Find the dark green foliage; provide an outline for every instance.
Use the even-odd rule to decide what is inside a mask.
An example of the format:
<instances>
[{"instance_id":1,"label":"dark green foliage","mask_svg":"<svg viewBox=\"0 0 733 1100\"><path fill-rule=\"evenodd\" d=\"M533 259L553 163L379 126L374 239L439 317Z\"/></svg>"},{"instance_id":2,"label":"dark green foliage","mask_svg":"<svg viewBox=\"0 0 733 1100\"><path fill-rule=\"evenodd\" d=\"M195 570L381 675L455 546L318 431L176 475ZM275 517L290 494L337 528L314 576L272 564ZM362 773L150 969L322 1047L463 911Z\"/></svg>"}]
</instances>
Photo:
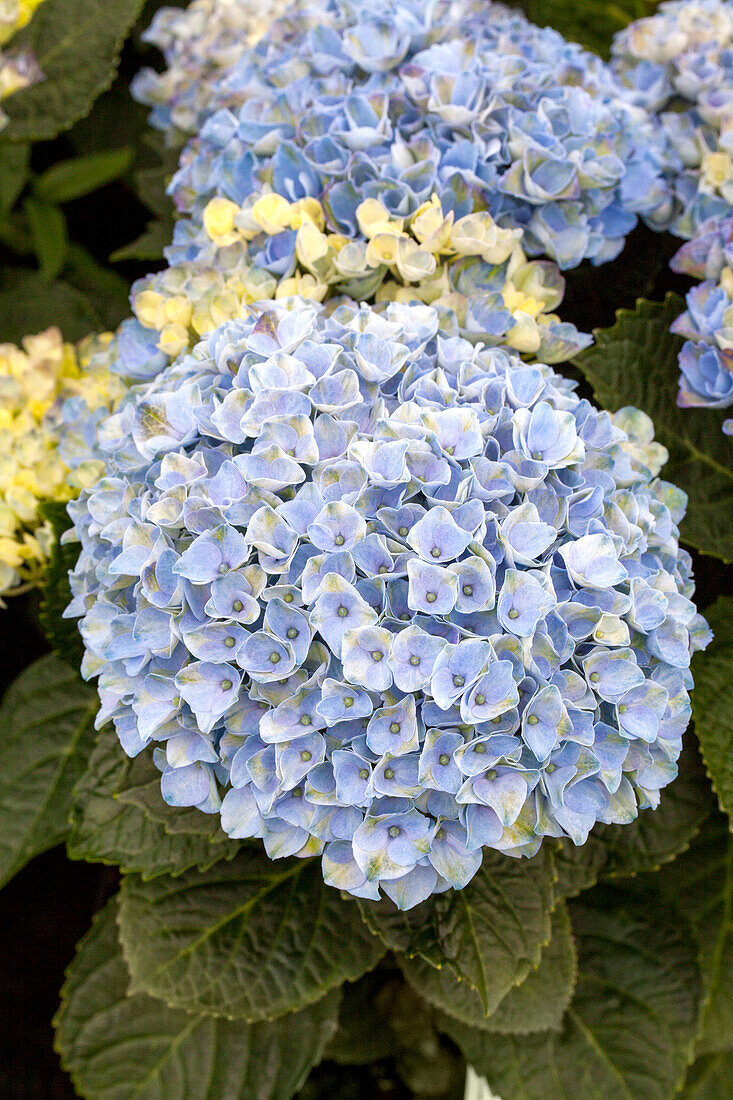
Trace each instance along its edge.
<instances>
[{"instance_id":1,"label":"dark green foliage","mask_svg":"<svg viewBox=\"0 0 733 1100\"><path fill-rule=\"evenodd\" d=\"M85 768L94 735L94 720L98 705L95 691L81 681L73 669L52 655L40 659L26 669L6 693L0 706L0 884L7 882L33 857L64 840L68 832L68 820L74 783Z\"/></svg>"}]
</instances>

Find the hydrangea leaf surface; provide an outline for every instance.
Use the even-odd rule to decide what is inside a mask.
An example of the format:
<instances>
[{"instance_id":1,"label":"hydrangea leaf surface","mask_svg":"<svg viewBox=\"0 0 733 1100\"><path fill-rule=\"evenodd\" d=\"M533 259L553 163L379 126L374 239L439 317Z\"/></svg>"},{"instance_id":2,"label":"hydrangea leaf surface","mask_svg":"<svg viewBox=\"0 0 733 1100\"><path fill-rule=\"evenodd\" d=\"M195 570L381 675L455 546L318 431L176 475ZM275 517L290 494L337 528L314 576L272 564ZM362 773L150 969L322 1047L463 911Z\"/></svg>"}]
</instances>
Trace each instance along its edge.
<instances>
[{"instance_id":1,"label":"hydrangea leaf surface","mask_svg":"<svg viewBox=\"0 0 733 1100\"><path fill-rule=\"evenodd\" d=\"M142 994L128 995L129 974L118 941L116 918L118 906L116 897L96 915L92 927L79 944L62 990L62 1005L55 1019L55 1045L80 1094L91 1100L159 1100L229 1100L233 1097L257 1096L258 1100L289 1100L297 1092L311 1068L320 1061L326 1045L336 1029L340 992L334 991L315 1004L275 1022L252 1024L185 1012Z\"/></svg>"},{"instance_id":2,"label":"hydrangea leaf surface","mask_svg":"<svg viewBox=\"0 0 733 1100\"><path fill-rule=\"evenodd\" d=\"M262 852L250 848L207 872L188 872L176 879L162 877L148 883L134 875L126 876L122 885L119 919L121 940L131 976L131 990L155 996L176 1007L256 1022L277 1018L318 1001L345 980L353 980L374 967L385 950L366 929L354 901L345 901L325 886L316 860L271 863Z\"/></svg>"},{"instance_id":3,"label":"hydrangea leaf surface","mask_svg":"<svg viewBox=\"0 0 733 1100\"><path fill-rule=\"evenodd\" d=\"M510 989L494 1010L487 1017L480 996L464 982L459 982L447 966L438 971L419 959L404 960L402 964L406 977L425 998L448 1015L472 1028L500 1034L516 1035L559 1030L566 1010L572 998L576 979L577 961L568 912L565 904L559 904L552 914L551 940L543 948L540 962L521 982Z\"/></svg>"},{"instance_id":4,"label":"hydrangea leaf surface","mask_svg":"<svg viewBox=\"0 0 733 1100\"><path fill-rule=\"evenodd\" d=\"M142 7L142 0L116 0L112 7L103 0L86 0L82 6L73 0L45 0L31 21L14 39L14 45L32 50L45 78L42 83L21 92L11 98L6 108L10 121L3 135L14 140L48 140L88 113L96 97L109 87L115 75L123 42Z\"/></svg>"},{"instance_id":5,"label":"hydrangea leaf surface","mask_svg":"<svg viewBox=\"0 0 733 1100\"><path fill-rule=\"evenodd\" d=\"M674 919L661 919L658 909L625 908L623 896L595 892L571 906L572 926L578 950L578 985L559 1033L546 1032L527 1037L505 1035L497 1044L496 1037L441 1016L441 1025L459 1046L467 1059L502 1097L530 1100L571 1100L579 1095L597 1100L663 1100L675 1092L684 1077L696 1023L699 983L693 945Z\"/></svg>"},{"instance_id":6,"label":"hydrangea leaf surface","mask_svg":"<svg viewBox=\"0 0 733 1100\"><path fill-rule=\"evenodd\" d=\"M731 631L731 617L733 613L733 598L721 597L709 612L715 635L714 642L706 659L695 662L699 685L693 704L695 726L705 764L721 807L731 821L733 817L733 638Z\"/></svg>"},{"instance_id":7,"label":"hydrangea leaf surface","mask_svg":"<svg viewBox=\"0 0 733 1100\"><path fill-rule=\"evenodd\" d=\"M666 900L677 907L691 921L699 949L699 960L703 981L703 990L695 1048L696 1055L716 1054L730 1049L733 1039L733 848L725 816L717 815L706 826L690 847L674 864L664 870L659 885Z\"/></svg>"},{"instance_id":8,"label":"hydrangea leaf surface","mask_svg":"<svg viewBox=\"0 0 733 1100\"><path fill-rule=\"evenodd\" d=\"M0 817L3 823L0 838L0 881L7 882L33 857L63 841L69 830L68 820L74 784L85 769L94 738L94 721L98 706L97 699L74 670L54 656L45 656L33 663L10 686L0 706Z\"/></svg>"}]
</instances>

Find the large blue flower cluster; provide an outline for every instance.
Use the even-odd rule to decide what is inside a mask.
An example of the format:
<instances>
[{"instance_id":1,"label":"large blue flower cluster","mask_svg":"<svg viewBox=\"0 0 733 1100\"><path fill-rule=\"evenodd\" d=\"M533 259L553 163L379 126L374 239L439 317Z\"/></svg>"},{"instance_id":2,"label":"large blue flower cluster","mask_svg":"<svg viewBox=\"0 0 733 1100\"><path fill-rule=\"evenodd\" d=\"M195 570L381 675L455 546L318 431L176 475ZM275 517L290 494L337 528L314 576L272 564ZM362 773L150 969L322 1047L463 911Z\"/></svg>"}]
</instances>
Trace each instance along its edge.
<instances>
[{"instance_id":1,"label":"large blue flower cluster","mask_svg":"<svg viewBox=\"0 0 733 1100\"><path fill-rule=\"evenodd\" d=\"M129 755L153 745L166 801L217 814L232 838L262 838L270 857L322 855L325 882L360 896L377 899L380 888L404 909L439 890L463 887L478 869L486 845L515 856L534 854L547 835L583 843L595 822L630 822L673 779L689 712L690 652L706 642L707 627L693 606L689 556L677 546L685 495L657 477L666 455L644 413L599 413L548 366L525 364L515 353L440 333L438 311L421 304L323 306L295 298L248 308L134 391L100 429L108 475L70 507L82 550L72 581L71 615L82 616L85 677L99 676L100 724L111 719Z\"/></svg>"},{"instance_id":2,"label":"large blue flower cluster","mask_svg":"<svg viewBox=\"0 0 733 1100\"><path fill-rule=\"evenodd\" d=\"M223 198L243 209L233 220L224 249L251 227L251 205L271 191L290 202L314 198L324 206L328 230L351 239L364 237L357 210L365 199L376 200L395 219L407 219L435 195L456 220L486 208L503 228L524 228L527 253L548 256L567 269L588 258L598 265L618 255L639 214L655 225L666 225L672 213L669 185L664 176L664 142L643 108L635 105L606 64L552 30L535 27L520 14L484 0L386 0L376 9L368 0L321 0L274 22L270 31L210 88L207 121L185 151L171 190L182 213L170 257L174 263L202 258L211 263L223 244L206 233L204 211L212 199ZM295 260L295 226L286 224L261 259L282 267ZM264 252L259 240L249 252Z\"/></svg>"}]
</instances>

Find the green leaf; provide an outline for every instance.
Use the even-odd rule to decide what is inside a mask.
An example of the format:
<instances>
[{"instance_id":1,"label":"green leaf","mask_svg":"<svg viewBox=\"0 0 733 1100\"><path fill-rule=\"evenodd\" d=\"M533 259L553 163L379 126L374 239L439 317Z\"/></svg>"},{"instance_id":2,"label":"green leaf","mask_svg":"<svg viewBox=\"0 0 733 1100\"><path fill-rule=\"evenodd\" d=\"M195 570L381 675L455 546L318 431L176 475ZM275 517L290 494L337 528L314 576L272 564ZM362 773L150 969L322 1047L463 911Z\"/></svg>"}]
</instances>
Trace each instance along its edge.
<instances>
[{"instance_id":1,"label":"green leaf","mask_svg":"<svg viewBox=\"0 0 733 1100\"><path fill-rule=\"evenodd\" d=\"M555 853L555 865L557 873L556 894L565 899L571 899L595 885L606 863L607 855L605 848L601 843L596 842L593 831L584 845L577 846L566 838L557 842Z\"/></svg>"},{"instance_id":2,"label":"green leaf","mask_svg":"<svg viewBox=\"0 0 733 1100\"><path fill-rule=\"evenodd\" d=\"M474 1028L504 1034L524 1034L559 1029L566 1010L572 998L576 980L577 960L567 907L561 903L552 914L551 940L542 951L539 966L531 971L522 982L509 991L492 1014L486 1017L479 995L464 982L458 982L447 966L438 971L421 960L398 959L406 977L426 999L452 1017Z\"/></svg>"},{"instance_id":3,"label":"green leaf","mask_svg":"<svg viewBox=\"0 0 733 1100\"><path fill-rule=\"evenodd\" d=\"M669 1100L684 1076L696 1019L698 983L693 947L675 921L657 909L638 903L629 911L628 901L620 891L595 892L582 904L574 903L571 911L579 958L577 990L559 1033L545 1032L528 1037L506 1035L498 1043L495 1037L443 1016L441 1024L470 1062L504 1100L646 1100Z\"/></svg>"},{"instance_id":4,"label":"green leaf","mask_svg":"<svg viewBox=\"0 0 733 1100\"><path fill-rule=\"evenodd\" d=\"M87 114L98 95L109 87L115 75L123 42L142 7L142 0L45 0L27 27L13 38L13 47L33 50L45 77L42 82L11 97L4 106L10 120L2 135L3 139L33 141L50 139Z\"/></svg>"},{"instance_id":5,"label":"green leaf","mask_svg":"<svg viewBox=\"0 0 733 1100\"><path fill-rule=\"evenodd\" d=\"M654 870L671 861L687 848L705 820L714 811L714 802L691 729L687 734L685 746L678 762L679 772L677 778L662 791L659 806L656 810L641 810L636 820L628 825L602 825L593 830L590 838L604 847L606 860L602 873L604 877L621 877Z\"/></svg>"},{"instance_id":6,"label":"green leaf","mask_svg":"<svg viewBox=\"0 0 733 1100\"><path fill-rule=\"evenodd\" d=\"M171 244L173 233L173 221L155 219L149 222L145 231L135 240L112 253L110 259L113 263L128 260L148 260L153 261L160 260L163 256L164 249Z\"/></svg>"},{"instance_id":7,"label":"green leaf","mask_svg":"<svg viewBox=\"0 0 733 1100\"><path fill-rule=\"evenodd\" d=\"M30 197L25 200L24 209L31 231L35 251L43 279L50 283L60 274L66 258L68 245L66 222L63 211L57 206Z\"/></svg>"},{"instance_id":8,"label":"green leaf","mask_svg":"<svg viewBox=\"0 0 733 1100\"><path fill-rule=\"evenodd\" d=\"M452 975L441 983L452 985L457 979L476 992L485 1016L492 1014L513 985L519 984L540 961L542 949L550 940L555 874L552 854L548 845L533 860L512 859L494 851L486 851L481 869L464 889L439 895L423 910L423 924L415 934L406 935L403 917L385 903L362 903L362 913L367 923L389 948L402 949L407 956L401 964L412 985L430 1000L429 991L441 979L429 971L447 967ZM421 961L411 961L419 955Z\"/></svg>"},{"instance_id":9,"label":"green leaf","mask_svg":"<svg viewBox=\"0 0 733 1100\"><path fill-rule=\"evenodd\" d=\"M93 725L98 706L96 692L83 683L73 670L53 656L44 656L31 665L11 684L0 706L0 886L12 878L31 858L65 840L67 832L72 787L84 768L93 739Z\"/></svg>"},{"instance_id":10,"label":"green leaf","mask_svg":"<svg viewBox=\"0 0 733 1100\"><path fill-rule=\"evenodd\" d=\"M696 1060L689 1069L685 1086L680 1094L681 1100L721 1100L730 1095L731 1085L733 1081L733 1051L714 1055L704 1056Z\"/></svg>"},{"instance_id":11,"label":"green leaf","mask_svg":"<svg viewBox=\"0 0 733 1100\"><path fill-rule=\"evenodd\" d=\"M125 174L131 165L133 158L133 151L129 146L116 149L94 153L71 158L53 165L34 181L33 189L38 198L47 203L63 204L89 194Z\"/></svg>"},{"instance_id":12,"label":"green leaf","mask_svg":"<svg viewBox=\"0 0 733 1100\"><path fill-rule=\"evenodd\" d=\"M19 343L25 335L38 333L53 325L58 325L67 341L75 342L102 328L101 319L88 298L64 281L48 282L37 272L18 269L6 269L0 278L0 342L10 342Z\"/></svg>"},{"instance_id":13,"label":"green leaf","mask_svg":"<svg viewBox=\"0 0 733 1100\"><path fill-rule=\"evenodd\" d=\"M94 919L93 927L80 942L63 986L61 1007L56 1018L56 1048L80 1095L89 1100L200 1100L289 1100L299 1089L312 1067L320 1061L325 1047L336 1028L339 994L337 990L305 1010L271 1023L249 1024L174 1009L143 994L127 996L129 976L119 944L116 923L117 902L114 898Z\"/></svg>"},{"instance_id":14,"label":"green leaf","mask_svg":"<svg viewBox=\"0 0 733 1100\"><path fill-rule=\"evenodd\" d=\"M131 759L126 756L112 727L107 725L100 731L86 770L75 788L67 850L70 858L119 865L124 872L138 872L146 880L161 875L179 875L191 868L207 869L221 860L233 858L239 849L239 843L228 838L221 829L218 815L205 815L194 808L190 810L170 807L164 802L160 789L160 775L147 752ZM156 806L157 817L147 812L146 803Z\"/></svg>"},{"instance_id":15,"label":"green leaf","mask_svg":"<svg viewBox=\"0 0 733 1100\"><path fill-rule=\"evenodd\" d=\"M578 965L567 906L560 903L553 914L550 943L543 949L538 967L530 971L522 983L509 991L494 1012L486 1019L478 993L452 978L448 969L432 970L418 959L405 963L404 970L408 982L415 965L423 969L422 993L424 997L456 1019L481 1030L503 1034L524 1035L533 1032L558 1031L575 989Z\"/></svg>"},{"instance_id":16,"label":"green leaf","mask_svg":"<svg viewBox=\"0 0 733 1100\"><path fill-rule=\"evenodd\" d=\"M22 144L0 143L0 218L4 218L14 205L29 178L30 144Z\"/></svg>"},{"instance_id":17,"label":"green leaf","mask_svg":"<svg viewBox=\"0 0 733 1100\"><path fill-rule=\"evenodd\" d=\"M130 315L130 283L112 270L98 263L88 251L80 246L72 243L69 248L67 259L64 270L64 278L87 298L98 313L101 320L101 327L107 330L114 331L121 322Z\"/></svg>"},{"instance_id":18,"label":"green leaf","mask_svg":"<svg viewBox=\"0 0 733 1100\"><path fill-rule=\"evenodd\" d=\"M714 640L706 651L694 654L692 668L695 684L692 696L693 716L704 762L723 811L733 820L733 597L721 597L705 614L714 633Z\"/></svg>"},{"instance_id":19,"label":"green leaf","mask_svg":"<svg viewBox=\"0 0 733 1100\"><path fill-rule=\"evenodd\" d=\"M44 502L40 507L41 517L51 524L54 536L48 563L44 575L39 618L45 637L54 653L75 669L80 669L85 649L77 625L78 619L63 619L63 613L71 600L68 572L76 563L79 551L78 542L61 546L60 537L71 525L65 504L57 502Z\"/></svg>"},{"instance_id":20,"label":"green leaf","mask_svg":"<svg viewBox=\"0 0 733 1100\"><path fill-rule=\"evenodd\" d=\"M670 324L684 311L684 301L676 295L670 293L663 305L640 300L635 311L620 310L614 327L595 331L596 342L573 360L589 380L599 403L612 412L626 406L635 406L645 411L654 421L656 438L669 450L670 459L662 472L664 479L681 487L689 496L688 512L680 528L683 540L697 549L733 561L733 469L731 441L721 431L725 410L678 408L676 402L679 375L678 354L683 341L669 332Z\"/></svg>"},{"instance_id":21,"label":"green leaf","mask_svg":"<svg viewBox=\"0 0 733 1100\"><path fill-rule=\"evenodd\" d=\"M657 881L667 901L678 908L690 921L699 947L699 960L703 982L703 998L701 1003L698 1035L695 1050L698 1055L733 1050L733 839L730 835L726 818L717 814L693 843L689 851L679 858Z\"/></svg>"},{"instance_id":22,"label":"green leaf","mask_svg":"<svg viewBox=\"0 0 733 1100\"><path fill-rule=\"evenodd\" d=\"M121 940L132 978L131 992L145 992L177 1007L255 1021L272 1019L315 1002L345 980L354 980L374 967L385 951L360 921L357 906L323 883L319 859L271 861L259 844L241 852L236 859L205 872L188 872L179 879L159 878L147 884L137 876L126 876L121 891L120 920Z\"/></svg>"}]
</instances>

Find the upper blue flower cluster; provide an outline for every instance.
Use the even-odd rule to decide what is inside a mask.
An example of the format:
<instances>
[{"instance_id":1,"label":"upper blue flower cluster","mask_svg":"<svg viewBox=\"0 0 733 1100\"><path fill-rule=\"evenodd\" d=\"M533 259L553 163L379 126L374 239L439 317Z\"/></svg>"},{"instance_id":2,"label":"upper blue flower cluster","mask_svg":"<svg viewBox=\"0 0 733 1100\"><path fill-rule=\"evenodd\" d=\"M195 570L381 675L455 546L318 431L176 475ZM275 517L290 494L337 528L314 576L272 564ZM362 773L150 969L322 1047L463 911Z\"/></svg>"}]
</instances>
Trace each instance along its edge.
<instances>
[{"instance_id":1,"label":"upper blue flower cluster","mask_svg":"<svg viewBox=\"0 0 733 1100\"><path fill-rule=\"evenodd\" d=\"M242 208L241 227L247 229L253 202L271 191L292 203L316 198L325 209L327 229L349 239L364 237L357 211L366 198L380 202L393 219L408 219L435 195L444 211L458 219L486 208L502 227L525 229L524 249L531 255L547 255L568 269L589 257L596 265L616 257L639 214L655 225L666 225L673 212L669 184L664 177L664 142L643 108L634 105L607 65L551 29L535 27L520 14L484 0L385 0L376 11L368 0L320 0L277 21L253 50L243 47L241 59L212 85L199 138L188 144L171 188L178 206L188 217L180 222L169 258L176 263L201 258L210 263L236 239L237 216L224 243L205 232L204 213L212 199L223 198ZM294 225L285 225L263 260L286 265L295 253Z\"/></svg>"},{"instance_id":2,"label":"upper blue flower cluster","mask_svg":"<svg viewBox=\"0 0 733 1100\"><path fill-rule=\"evenodd\" d=\"M617 35L613 47L612 67L634 101L654 113L666 146L664 157L676 200L672 232L691 239L704 221L730 213L733 203L733 0L673 0L661 4L656 14L632 24Z\"/></svg>"},{"instance_id":3,"label":"upper blue flower cluster","mask_svg":"<svg viewBox=\"0 0 733 1100\"><path fill-rule=\"evenodd\" d=\"M536 853L544 836L567 836L582 844L595 822L630 822L673 779L689 712L690 654L709 634L693 603L690 559L676 541L686 495L656 477L666 456L643 412L599 413L548 366L524 364L516 354L440 333L438 312L420 303L325 307L295 298L248 308L129 395L99 430L109 474L70 507L82 550L72 581L71 615L82 616L85 677L99 676L100 723L113 720L124 749L133 756L153 741L166 801L216 813L232 837L262 837L270 857L322 854L325 882L358 895L377 899L380 887L402 908L472 879L486 845L516 856Z\"/></svg>"}]
</instances>

